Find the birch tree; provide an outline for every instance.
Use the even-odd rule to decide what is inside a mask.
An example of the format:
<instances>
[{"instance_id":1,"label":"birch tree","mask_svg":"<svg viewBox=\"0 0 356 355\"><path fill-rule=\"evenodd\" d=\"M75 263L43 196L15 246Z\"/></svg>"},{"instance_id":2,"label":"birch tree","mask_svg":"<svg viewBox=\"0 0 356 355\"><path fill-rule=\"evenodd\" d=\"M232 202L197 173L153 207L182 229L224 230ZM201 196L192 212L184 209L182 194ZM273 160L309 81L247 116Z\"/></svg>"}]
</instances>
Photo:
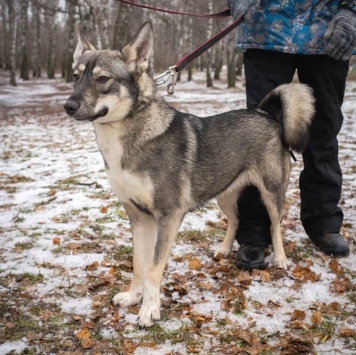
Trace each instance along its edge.
<instances>
[{"instance_id":1,"label":"birch tree","mask_svg":"<svg viewBox=\"0 0 356 355\"><path fill-rule=\"evenodd\" d=\"M207 58L206 67L206 71L207 87L212 87L213 85L213 83L211 75L211 50L209 49L206 53L206 60ZM212 37L213 27L213 19L209 18L211 19L208 19L207 33L207 38L208 38ZM213 0L209 0L208 7L209 14L213 12Z\"/></svg>"}]
</instances>

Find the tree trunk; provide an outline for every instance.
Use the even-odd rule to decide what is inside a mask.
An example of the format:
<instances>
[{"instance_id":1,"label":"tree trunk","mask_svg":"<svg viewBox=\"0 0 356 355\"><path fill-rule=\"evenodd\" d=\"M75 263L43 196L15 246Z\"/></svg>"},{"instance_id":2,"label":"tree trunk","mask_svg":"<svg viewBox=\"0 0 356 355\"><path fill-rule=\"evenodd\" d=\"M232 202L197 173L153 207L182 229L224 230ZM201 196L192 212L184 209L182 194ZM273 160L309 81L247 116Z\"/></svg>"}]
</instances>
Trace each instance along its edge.
<instances>
[{"instance_id":1,"label":"tree trunk","mask_svg":"<svg viewBox=\"0 0 356 355\"><path fill-rule=\"evenodd\" d=\"M65 72L66 82L72 82L72 68L74 48L74 42L75 22L75 18L76 12L77 2L73 0L66 0L67 2L68 17L67 20L68 36L67 34L68 42L66 54L66 59Z\"/></svg>"},{"instance_id":2,"label":"tree trunk","mask_svg":"<svg viewBox=\"0 0 356 355\"><path fill-rule=\"evenodd\" d=\"M9 55L10 61L10 85L14 86L18 85L16 83L16 38L17 26L16 9L17 1L15 0L6 0L8 7L9 19L9 23L10 51Z\"/></svg>"},{"instance_id":3,"label":"tree trunk","mask_svg":"<svg viewBox=\"0 0 356 355\"><path fill-rule=\"evenodd\" d=\"M47 75L49 79L54 79L55 77L56 59L56 55L57 33L57 13L56 9L58 4L58 0L54 0L53 3L53 7L54 9L52 14L51 15L51 25L52 23L51 30L50 40L49 55L48 62Z\"/></svg>"},{"instance_id":4,"label":"tree trunk","mask_svg":"<svg viewBox=\"0 0 356 355\"><path fill-rule=\"evenodd\" d=\"M238 51L237 68L237 72L235 73L239 76L241 76L242 75L243 61L244 52L242 51Z\"/></svg>"},{"instance_id":5,"label":"tree trunk","mask_svg":"<svg viewBox=\"0 0 356 355\"><path fill-rule=\"evenodd\" d=\"M227 64L228 72L227 76L228 82L228 88L235 87L236 77L236 53L234 49L231 49L231 50L227 48Z\"/></svg>"},{"instance_id":6,"label":"tree trunk","mask_svg":"<svg viewBox=\"0 0 356 355\"><path fill-rule=\"evenodd\" d=\"M207 87L212 87L213 85L211 73L211 50L209 49L206 53L206 60L207 58L206 67L206 73L207 83ZM212 19L209 19L208 21L207 32L207 38L208 38L212 37L213 23ZM213 1L211 0L209 0L208 9L208 13L212 13L213 11Z\"/></svg>"},{"instance_id":7,"label":"tree trunk","mask_svg":"<svg viewBox=\"0 0 356 355\"><path fill-rule=\"evenodd\" d=\"M0 4L1 8L1 12L2 30L2 52L1 57L2 55L1 62L2 66L5 70L9 70L10 68L9 58L8 49L8 21L6 11L6 4L2 2Z\"/></svg>"},{"instance_id":8,"label":"tree trunk","mask_svg":"<svg viewBox=\"0 0 356 355\"><path fill-rule=\"evenodd\" d=\"M28 29L28 0L21 0L20 4L21 4L20 12L21 22L21 60L20 77L24 80L30 80L29 73L28 47L27 45L28 41L27 39Z\"/></svg>"},{"instance_id":9,"label":"tree trunk","mask_svg":"<svg viewBox=\"0 0 356 355\"><path fill-rule=\"evenodd\" d=\"M33 2L32 5L32 10L34 26L33 52L32 60L33 76L34 77L40 77L41 75L41 45L40 36L41 32L40 9L39 5L37 2Z\"/></svg>"}]
</instances>

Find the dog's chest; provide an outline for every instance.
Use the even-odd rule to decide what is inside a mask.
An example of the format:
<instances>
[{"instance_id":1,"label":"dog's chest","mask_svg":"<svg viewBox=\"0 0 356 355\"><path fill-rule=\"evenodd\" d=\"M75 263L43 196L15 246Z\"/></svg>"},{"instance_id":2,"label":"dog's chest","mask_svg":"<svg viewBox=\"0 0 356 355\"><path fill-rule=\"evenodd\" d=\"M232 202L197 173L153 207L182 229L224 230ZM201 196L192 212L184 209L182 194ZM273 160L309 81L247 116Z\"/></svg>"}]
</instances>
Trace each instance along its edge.
<instances>
[{"instance_id":1,"label":"dog's chest","mask_svg":"<svg viewBox=\"0 0 356 355\"><path fill-rule=\"evenodd\" d=\"M153 195L153 184L147 174L141 173L137 173L122 168L122 161L124 153L124 148L116 131L112 129L101 127L102 128L95 127L98 145L101 152L106 163L106 171L111 188L117 197L123 202L134 201L148 207L152 207Z\"/></svg>"}]
</instances>

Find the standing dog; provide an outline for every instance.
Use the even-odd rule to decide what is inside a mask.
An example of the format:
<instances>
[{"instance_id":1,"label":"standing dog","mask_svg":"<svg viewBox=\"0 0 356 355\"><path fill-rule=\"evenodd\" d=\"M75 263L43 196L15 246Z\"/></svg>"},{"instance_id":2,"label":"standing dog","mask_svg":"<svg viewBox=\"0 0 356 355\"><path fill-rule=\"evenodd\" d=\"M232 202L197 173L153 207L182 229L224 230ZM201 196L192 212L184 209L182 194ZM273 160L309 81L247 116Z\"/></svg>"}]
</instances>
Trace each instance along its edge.
<instances>
[{"instance_id":1,"label":"standing dog","mask_svg":"<svg viewBox=\"0 0 356 355\"><path fill-rule=\"evenodd\" d=\"M217 197L218 205L228 218L228 228L226 236L216 253L226 256L230 253L238 225L237 202L240 192L248 185L254 185L258 188L271 220L271 230L274 252L274 264L279 267L287 268L287 261L282 242L280 223L289 176L290 166L289 150L302 151L306 143L308 130L314 111L314 101L310 88L301 84L291 84L279 86L264 98L257 110L236 110L204 118L179 112L157 97L155 83L147 72L153 45L153 32L151 23L145 23L131 41L121 51L111 50L97 50L81 35L74 54L74 91L64 105L66 112L76 120L93 122L98 145L104 160L109 181L114 193L118 196L127 212L132 229L134 249L133 261L134 273L130 290L116 295L113 300L115 304L126 306L138 303L143 299L138 321L141 326L152 326L154 321L160 319L160 285L164 269L184 214Z\"/></svg>"}]
</instances>

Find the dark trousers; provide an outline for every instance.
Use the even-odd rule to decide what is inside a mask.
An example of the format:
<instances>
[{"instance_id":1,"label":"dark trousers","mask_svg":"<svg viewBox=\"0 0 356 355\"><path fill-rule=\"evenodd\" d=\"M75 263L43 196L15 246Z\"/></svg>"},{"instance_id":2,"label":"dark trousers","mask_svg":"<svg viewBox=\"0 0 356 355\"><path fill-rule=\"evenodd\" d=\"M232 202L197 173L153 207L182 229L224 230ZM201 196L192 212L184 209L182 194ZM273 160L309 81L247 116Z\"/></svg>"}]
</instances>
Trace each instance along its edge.
<instances>
[{"instance_id":1,"label":"dark trousers","mask_svg":"<svg viewBox=\"0 0 356 355\"><path fill-rule=\"evenodd\" d=\"M337 136L342 126L343 118L341 107L343 100L349 63L335 60L325 55L307 55L291 54L255 49L245 51L244 61L246 80L247 108L256 108L266 94L279 85L291 82L297 70L299 82L307 84L313 89L316 100L316 113L310 129L309 143L303 154L304 168L300 176L299 184L301 196L301 211L300 215L303 226L309 238L318 237L326 233L339 232L343 221L343 212L338 206L341 194L342 176L338 158L338 143ZM271 243L270 230L270 221L266 210L255 187L248 187L242 193L238 202L238 207L240 218L240 223L236 238L239 244L253 244L265 247Z\"/></svg>"}]
</instances>

